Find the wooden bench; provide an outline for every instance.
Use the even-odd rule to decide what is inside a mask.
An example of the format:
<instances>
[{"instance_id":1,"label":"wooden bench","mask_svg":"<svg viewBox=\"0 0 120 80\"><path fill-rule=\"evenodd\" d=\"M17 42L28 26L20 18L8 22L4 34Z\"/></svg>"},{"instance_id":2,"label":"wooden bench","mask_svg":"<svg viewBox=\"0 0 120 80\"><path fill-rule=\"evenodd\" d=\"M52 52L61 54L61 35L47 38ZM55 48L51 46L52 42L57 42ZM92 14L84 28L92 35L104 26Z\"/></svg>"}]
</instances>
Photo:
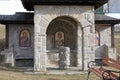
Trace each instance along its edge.
<instances>
[{"instance_id":1,"label":"wooden bench","mask_svg":"<svg viewBox=\"0 0 120 80\"><path fill-rule=\"evenodd\" d=\"M88 69L89 67L88 71L88 75L87 80L89 80L89 76L91 72L92 72L97 75L100 79L105 80L120 80L120 62L116 60L112 59L108 57L104 57L101 62L102 63L98 63L102 65L98 66L100 67L96 66L96 62L97 63L99 62L91 61L88 63ZM113 70L111 70L104 68L103 64L113 68L118 69L117 71Z\"/></svg>"}]
</instances>

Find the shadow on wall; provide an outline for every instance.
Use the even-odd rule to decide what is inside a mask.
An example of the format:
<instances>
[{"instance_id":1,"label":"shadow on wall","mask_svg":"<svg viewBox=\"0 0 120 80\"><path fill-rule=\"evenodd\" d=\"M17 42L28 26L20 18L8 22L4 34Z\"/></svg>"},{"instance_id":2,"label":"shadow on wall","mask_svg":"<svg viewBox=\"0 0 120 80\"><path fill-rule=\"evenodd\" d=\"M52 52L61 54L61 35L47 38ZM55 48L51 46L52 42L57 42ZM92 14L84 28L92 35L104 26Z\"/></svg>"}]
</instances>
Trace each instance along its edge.
<instances>
[{"instance_id":1,"label":"shadow on wall","mask_svg":"<svg viewBox=\"0 0 120 80\"><path fill-rule=\"evenodd\" d=\"M5 39L0 39L0 52L4 50L5 46ZM0 55L0 63L4 61L2 60L4 60L2 55Z\"/></svg>"},{"instance_id":2,"label":"shadow on wall","mask_svg":"<svg viewBox=\"0 0 120 80\"><path fill-rule=\"evenodd\" d=\"M4 51L5 45L5 39L0 39L0 53L3 49Z\"/></svg>"},{"instance_id":3,"label":"shadow on wall","mask_svg":"<svg viewBox=\"0 0 120 80\"><path fill-rule=\"evenodd\" d=\"M104 44L105 45L100 46L96 46L95 53L95 59L101 59L105 56L108 56L108 46Z\"/></svg>"}]
</instances>

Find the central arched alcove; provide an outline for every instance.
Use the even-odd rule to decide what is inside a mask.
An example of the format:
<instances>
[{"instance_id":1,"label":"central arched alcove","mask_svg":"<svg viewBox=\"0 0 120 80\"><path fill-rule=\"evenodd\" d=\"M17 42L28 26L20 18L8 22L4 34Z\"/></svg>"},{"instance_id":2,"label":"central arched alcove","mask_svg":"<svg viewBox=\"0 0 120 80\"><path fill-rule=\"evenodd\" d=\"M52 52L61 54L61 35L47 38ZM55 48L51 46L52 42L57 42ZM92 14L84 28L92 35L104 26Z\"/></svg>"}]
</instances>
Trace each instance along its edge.
<instances>
[{"instance_id":1,"label":"central arched alcove","mask_svg":"<svg viewBox=\"0 0 120 80\"><path fill-rule=\"evenodd\" d=\"M70 56L70 66L76 66L77 64L77 20L76 22L73 18L65 16L60 16L62 17L58 17L53 20L52 21L49 25L46 32L47 36L47 42L46 47L47 45L47 49L48 53L47 51L48 61L47 61L49 65L50 66L59 64L58 63L57 58L58 54L58 50L60 46L62 46L69 47L71 51ZM60 38L58 37L61 36L61 41L59 41L56 39Z\"/></svg>"}]
</instances>

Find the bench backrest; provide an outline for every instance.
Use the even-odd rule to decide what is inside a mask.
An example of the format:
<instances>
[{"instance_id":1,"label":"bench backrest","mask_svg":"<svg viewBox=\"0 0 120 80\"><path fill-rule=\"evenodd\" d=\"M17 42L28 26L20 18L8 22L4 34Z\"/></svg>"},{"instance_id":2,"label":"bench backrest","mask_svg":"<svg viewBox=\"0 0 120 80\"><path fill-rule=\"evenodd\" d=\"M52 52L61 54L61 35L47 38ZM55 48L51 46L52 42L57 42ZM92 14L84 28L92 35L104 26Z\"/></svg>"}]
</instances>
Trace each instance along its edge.
<instances>
[{"instance_id":1,"label":"bench backrest","mask_svg":"<svg viewBox=\"0 0 120 80\"><path fill-rule=\"evenodd\" d=\"M104 63L107 64L107 65L120 70L120 61L115 60L106 56L102 59L103 64Z\"/></svg>"}]
</instances>

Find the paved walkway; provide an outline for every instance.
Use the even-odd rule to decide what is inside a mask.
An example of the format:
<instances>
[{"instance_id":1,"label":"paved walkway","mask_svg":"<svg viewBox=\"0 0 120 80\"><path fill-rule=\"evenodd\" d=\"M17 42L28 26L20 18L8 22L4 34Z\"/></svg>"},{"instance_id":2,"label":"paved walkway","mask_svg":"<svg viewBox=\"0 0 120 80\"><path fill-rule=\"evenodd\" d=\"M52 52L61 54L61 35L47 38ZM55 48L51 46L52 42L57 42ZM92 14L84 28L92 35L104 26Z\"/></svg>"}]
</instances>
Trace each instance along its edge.
<instances>
[{"instance_id":1,"label":"paved walkway","mask_svg":"<svg viewBox=\"0 0 120 80\"><path fill-rule=\"evenodd\" d=\"M77 67L73 67L65 70L61 70L57 68L48 69L47 72L33 72L33 69L32 68L28 69L26 69L28 70L23 73L27 74L46 74L59 75L68 75L79 74L83 74L88 73L86 71L82 71L78 68Z\"/></svg>"}]
</instances>

